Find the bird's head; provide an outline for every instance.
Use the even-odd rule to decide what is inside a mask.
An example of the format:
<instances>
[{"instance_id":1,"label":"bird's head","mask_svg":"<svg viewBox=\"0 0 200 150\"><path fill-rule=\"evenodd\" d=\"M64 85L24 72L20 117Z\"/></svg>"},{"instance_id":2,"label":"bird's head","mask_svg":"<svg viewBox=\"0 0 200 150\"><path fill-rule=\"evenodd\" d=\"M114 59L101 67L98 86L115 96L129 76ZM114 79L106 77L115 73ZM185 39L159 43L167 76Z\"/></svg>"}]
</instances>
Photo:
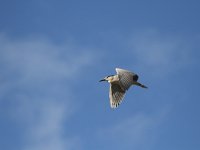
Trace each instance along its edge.
<instances>
[{"instance_id":1,"label":"bird's head","mask_svg":"<svg viewBox=\"0 0 200 150\"><path fill-rule=\"evenodd\" d=\"M107 76L98 82L106 81L109 82L113 80L114 75L111 75Z\"/></svg>"}]
</instances>

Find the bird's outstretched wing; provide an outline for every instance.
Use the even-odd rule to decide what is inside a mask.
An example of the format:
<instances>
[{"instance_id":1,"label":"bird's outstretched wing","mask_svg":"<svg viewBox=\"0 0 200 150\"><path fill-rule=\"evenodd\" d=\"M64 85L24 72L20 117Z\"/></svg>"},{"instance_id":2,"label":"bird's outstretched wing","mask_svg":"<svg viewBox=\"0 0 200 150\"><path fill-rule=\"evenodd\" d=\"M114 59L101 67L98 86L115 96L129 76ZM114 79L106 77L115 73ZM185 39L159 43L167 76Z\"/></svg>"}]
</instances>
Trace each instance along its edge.
<instances>
[{"instance_id":1,"label":"bird's outstretched wing","mask_svg":"<svg viewBox=\"0 0 200 150\"><path fill-rule=\"evenodd\" d=\"M121 86L115 83L110 83L110 89L109 93L110 103L111 108L117 108L122 101L124 97L125 92L126 91L122 89Z\"/></svg>"},{"instance_id":2,"label":"bird's outstretched wing","mask_svg":"<svg viewBox=\"0 0 200 150\"><path fill-rule=\"evenodd\" d=\"M127 70L122 69L118 68L116 68L116 71L119 77L119 81L122 89L124 90L128 90L133 83L133 82L138 80L138 75L134 73Z\"/></svg>"}]
</instances>

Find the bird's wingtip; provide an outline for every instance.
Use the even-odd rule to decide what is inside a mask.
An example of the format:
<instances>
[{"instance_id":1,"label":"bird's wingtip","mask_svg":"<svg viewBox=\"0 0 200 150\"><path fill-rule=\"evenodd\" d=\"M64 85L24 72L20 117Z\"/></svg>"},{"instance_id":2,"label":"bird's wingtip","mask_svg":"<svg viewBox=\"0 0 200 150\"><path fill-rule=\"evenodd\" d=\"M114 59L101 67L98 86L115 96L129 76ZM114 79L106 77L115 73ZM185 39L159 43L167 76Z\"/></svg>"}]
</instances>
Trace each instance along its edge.
<instances>
[{"instance_id":1,"label":"bird's wingtip","mask_svg":"<svg viewBox=\"0 0 200 150\"><path fill-rule=\"evenodd\" d=\"M122 70L122 69L117 67L116 69L115 67L116 72L120 70Z\"/></svg>"}]
</instances>

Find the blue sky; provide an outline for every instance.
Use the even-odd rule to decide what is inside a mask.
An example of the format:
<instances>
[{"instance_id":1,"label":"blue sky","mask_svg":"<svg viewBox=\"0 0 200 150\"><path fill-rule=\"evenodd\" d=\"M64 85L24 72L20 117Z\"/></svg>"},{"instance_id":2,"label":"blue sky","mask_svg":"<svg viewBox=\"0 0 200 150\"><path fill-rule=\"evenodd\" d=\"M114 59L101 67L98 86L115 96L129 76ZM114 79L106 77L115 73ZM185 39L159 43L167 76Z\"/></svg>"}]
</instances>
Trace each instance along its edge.
<instances>
[{"instance_id":1,"label":"blue sky","mask_svg":"<svg viewBox=\"0 0 200 150\"><path fill-rule=\"evenodd\" d=\"M200 144L200 103L199 88L200 82L199 78L200 74L199 61L200 37L199 2L194 0L186 1L173 0L165 1L160 0L146 1L108 1L82 1L78 0L72 1L39 0L29 1L22 0L18 1L7 0L1 2L0 9L0 104L0 149L7 150L93 150L108 150L112 149L119 150L123 149L130 150L134 149L141 150L200 150ZM108 93L109 84L97 82L107 75L115 74L115 67L131 70L139 75L139 81L149 87L147 90L139 87L132 87L127 93L123 102L118 109L112 110L109 105Z\"/></svg>"}]
</instances>

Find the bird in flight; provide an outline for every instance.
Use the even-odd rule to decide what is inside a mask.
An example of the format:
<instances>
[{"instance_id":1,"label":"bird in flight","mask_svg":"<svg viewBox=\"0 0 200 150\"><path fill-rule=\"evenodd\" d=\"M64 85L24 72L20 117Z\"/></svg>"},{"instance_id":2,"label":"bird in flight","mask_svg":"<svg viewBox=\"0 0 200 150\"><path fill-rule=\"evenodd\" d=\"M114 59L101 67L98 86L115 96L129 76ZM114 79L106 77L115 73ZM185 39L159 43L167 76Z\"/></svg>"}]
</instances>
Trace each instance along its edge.
<instances>
[{"instance_id":1,"label":"bird in flight","mask_svg":"<svg viewBox=\"0 0 200 150\"><path fill-rule=\"evenodd\" d=\"M143 88L147 88L146 86L136 81L139 79L138 75L130 71L124 69L116 68L117 75L111 75L107 76L103 79L98 82L106 81L110 83L110 89L109 93L110 103L111 108L117 108L122 101L124 97L125 93L132 85L136 85L141 87Z\"/></svg>"}]
</instances>

